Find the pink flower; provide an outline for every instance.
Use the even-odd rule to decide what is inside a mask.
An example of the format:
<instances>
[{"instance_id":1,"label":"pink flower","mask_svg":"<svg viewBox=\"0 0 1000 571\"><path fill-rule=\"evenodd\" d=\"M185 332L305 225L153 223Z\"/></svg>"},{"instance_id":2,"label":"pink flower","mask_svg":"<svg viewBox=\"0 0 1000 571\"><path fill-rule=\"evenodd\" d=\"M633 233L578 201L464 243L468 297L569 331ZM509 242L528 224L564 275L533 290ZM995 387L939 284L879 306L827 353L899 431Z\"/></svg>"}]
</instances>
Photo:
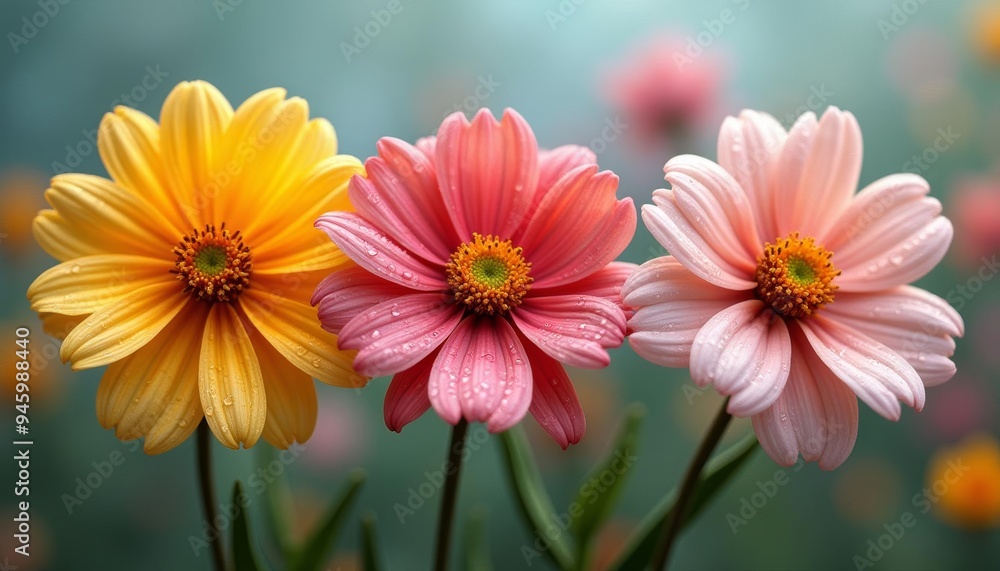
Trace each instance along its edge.
<instances>
[{"instance_id":1,"label":"pink flower","mask_svg":"<svg viewBox=\"0 0 1000 571\"><path fill-rule=\"evenodd\" d=\"M770 115L749 110L724 120L718 144L719 164L696 156L678 156L665 165L666 178L673 188L653 191L653 205L642 206L642 218L653 235L672 255L648 261L629 278L623 290L625 304L638 309L630 321L632 347L644 358L667 367L689 366L695 382L730 396L729 413L750 417L762 447L778 464L791 465L801 456L827 470L842 464L854 447L858 419L857 396L879 414L894 421L902 415L900 401L920 411L925 401L925 387L943 383L956 373L950 357L964 328L961 316L941 299L907 284L927 274L942 259L954 232L922 177L901 173L880 179L855 195L863 155L860 130L852 114L830 107L818 122L812 112L801 116L788 133Z\"/></svg>"},{"instance_id":2,"label":"pink flower","mask_svg":"<svg viewBox=\"0 0 1000 571\"><path fill-rule=\"evenodd\" d=\"M312 299L325 329L339 336L339 347L358 351L353 365L366 376L394 375L386 394L384 410L386 425L397 432L432 406L451 425L462 419L486 423L490 432L504 431L520 421L528 410L562 447L578 442L584 432L584 415L569 379L560 363L595 368L609 365L608 349L622 344L627 320L619 293L634 265L612 262L631 240L637 219L632 199L616 200L618 177L609 171L599 172L593 152L573 145L540 152L530 127L518 113L508 109L499 123L488 110L481 110L470 124L460 112L445 118L435 139L422 139L415 147L392 137L379 140L378 155L366 161L367 177L354 176L348 192L357 213L334 212L323 215L316 223L359 267L333 273L319 285Z\"/></svg>"},{"instance_id":3,"label":"pink flower","mask_svg":"<svg viewBox=\"0 0 1000 571\"><path fill-rule=\"evenodd\" d=\"M995 173L987 176L976 176L968 175L960 178L954 186L951 214L962 231L956 238L954 253L955 260L965 268L975 269L987 262L1000 250L1000 174Z\"/></svg>"},{"instance_id":4,"label":"pink flower","mask_svg":"<svg viewBox=\"0 0 1000 571\"><path fill-rule=\"evenodd\" d=\"M688 55L688 46L680 39L669 37L655 37L633 51L605 80L607 97L623 114L627 123L636 128L635 133L645 142L664 137L668 138L687 131L707 116L714 106L723 74L722 60L708 53L693 58Z\"/></svg>"}]
</instances>

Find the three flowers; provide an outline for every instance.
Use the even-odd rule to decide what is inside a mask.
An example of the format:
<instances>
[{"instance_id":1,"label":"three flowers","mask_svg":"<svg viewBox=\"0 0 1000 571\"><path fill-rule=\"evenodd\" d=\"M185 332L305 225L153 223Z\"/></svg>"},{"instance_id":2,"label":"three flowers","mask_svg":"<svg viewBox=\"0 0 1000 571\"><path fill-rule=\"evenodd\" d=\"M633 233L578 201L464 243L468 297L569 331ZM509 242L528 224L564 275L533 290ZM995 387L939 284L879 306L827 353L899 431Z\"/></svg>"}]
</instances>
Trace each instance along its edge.
<instances>
[{"instance_id":1,"label":"three flowers","mask_svg":"<svg viewBox=\"0 0 1000 571\"><path fill-rule=\"evenodd\" d=\"M857 397L886 418L899 419L901 402L920 410L925 387L945 381L955 372L950 358L963 321L942 299L907 285L933 269L951 242L952 228L921 177L891 175L856 193L861 157L861 133L852 115L831 107L820 120L806 113L788 133L767 114L748 111L723 123L717 163L695 156L675 157L664 168L671 188L656 190L641 214L648 229L671 254L637 266L615 261L635 234L636 212L631 199L616 199L618 176L598 169L593 153L576 145L541 151L525 119L508 109L499 120L483 109L470 122L460 113L446 118L435 136L414 144L384 137L365 164L338 153L334 130L324 119L309 119L306 102L274 89L255 94L236 109L209 83L194 82L177 85L164 104L160 123L137 111L120 107L102 121L98 147L111 179L78 174L58 175L45 195L53 209L40 213L33 228L40 244L61 262L32 283L27 296L50 332L63 337L62 357L77 369L109 365L98 390L98 419L123 439L144 437L147 453L163 452L183 442L203 417L222 444L251 447L261 436L279 448L310 437L317 413L312 377L337 386L363 386L369 377L392 375L384 406L386 425L396 431L431 408L448 423L485 422L494 433L512 427L529 412L563 448L584 436L584 413L563 365L603 368L627 335L638 354L659 365L690 368L694 381L730 396L730 413L751 417L762 446L778 463L792 464L799 454L829 470L846 460L857 434Z\"/></svg>"}]
</instances>

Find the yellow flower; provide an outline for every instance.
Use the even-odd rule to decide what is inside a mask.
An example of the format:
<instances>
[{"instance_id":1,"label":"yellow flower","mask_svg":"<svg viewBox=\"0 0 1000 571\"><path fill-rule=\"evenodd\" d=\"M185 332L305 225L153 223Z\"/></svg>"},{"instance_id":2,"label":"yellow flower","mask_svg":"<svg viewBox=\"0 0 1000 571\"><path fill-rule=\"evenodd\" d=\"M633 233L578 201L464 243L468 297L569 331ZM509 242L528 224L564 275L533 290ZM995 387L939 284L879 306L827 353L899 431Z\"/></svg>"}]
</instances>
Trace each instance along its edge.
<instances>
[{"instance_id":1,"label":"yellow flower","mask_svg":"<svg viewBox=\"0 0 1000 571\"><path fill-rule=\"evenodd\" d=\"M312 223L320 214L332 210L350 210L346 187L351 176L364 171L357 158L338 154L334 128L324 119L309 120L308 103L298 98L286 99L284 89L269 89L253 95L235 110L213 85L200 81L178 84L164 102L159 124L141 112L120 106L101 120L97 147L112 180L80 173L55 176L45 195L53 209L40 212L32 228L39 244L62 263L40 275L27 291L48 332L63 339L60 356L78 370L110 364L98 388L97 413L100 423L124 440L145 437L144 451L154 455L179 445L204 417L220 442L231 448L251 447L261 435L278 448L308 439L315 425L317 402L312 377L333 385L358 388L368 380L352 371L353 352L338 351L335 337L323 331L308 300L319 281L333 269L351 263Z\"/></svg>"},{"instance_id":2,"label":"yellow flower","mask_svg":"<svg viewBox=\"0 0 1000 571\"><path fill-rule=\"evenodd\" d=\"M932 460L927 473L927 485L928 495L935 499L936 514L949 523L971 529L981 529L1000 526L1000 445L994 437L986 435L976 435L968 438L957 446L939 451Z\"/></svg>"}]
</instances>

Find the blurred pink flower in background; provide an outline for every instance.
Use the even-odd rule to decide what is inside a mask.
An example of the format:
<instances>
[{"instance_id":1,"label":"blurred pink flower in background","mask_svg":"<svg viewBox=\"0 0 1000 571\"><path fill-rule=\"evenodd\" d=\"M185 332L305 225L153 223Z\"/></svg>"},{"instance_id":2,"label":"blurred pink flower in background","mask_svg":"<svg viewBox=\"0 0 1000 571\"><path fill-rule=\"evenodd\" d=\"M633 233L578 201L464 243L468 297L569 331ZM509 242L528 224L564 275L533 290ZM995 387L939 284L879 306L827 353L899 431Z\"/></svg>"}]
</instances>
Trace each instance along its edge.
<instances>
[{"instance_id":1,"label":"blurred pink flower in background","mask_svg":"<svg viewBox=\"0 0 1000 571\"><path fill-rule=\"evenodd\" d=\"M307 464L323 473L362 463L369 448L369 436L368 427L363 413L353 401L359 398L356 394L344 393L339 395L323 394L319 397L316 427L310 440L304 445L303 458Z\"/></svg>"},{"instance_id":2,"label":"blurred pink flower in background","mask_svg":"<svg viewBox=\"0 0 1000 571\"><path fill-rule=\"evenodd\" d=\"M946 253L954 231L923 178L910 174L889 175L856 192L862 163L862 135L854 116L831 106L818 121L812 112L803 114L788 133L772 116L750 110L724 120L718 143L719 164L690 154L672 158L664 168L670 188L653 191L653 203L642 206L642 218L653 236L671 254L645 263L629 278L622 291L626 304L637 309L630 321L630 344L639 355L661 366L690 367L693 381L730 397L728 411L737 416L750 416L763 449L780 465L791 465L801 456L827 470L841 465L853 449L858 427L858 397L886 419L899 420L902 402L918 411L924 407L925 387L943 383L955 374L953 337L964 334L963 318L941 298L907 285L927 274Z\"/></svg>"},{"instance_id":3,"label":"blurred pink flower in background","mask_svg":"<svg viewBox=\"0 0 1000 571\"><path fill-rule=\"evenodd\" d=\"M614 107L618 109L638 143L645 144L669 143L675 137L684 137L709 118L716 105L725 69L721 58L703 50L691 56L684 38L663 35L650 38L623 57L619 63L602 77L602 87L605 96Z\"/></svg>"},{"instance_id":4,"label":"blurred pink flower in background","mask_svg":"<svg viewBox=\"0 0 1000 571\"><path fill-rule=\"evenodd\" d=\"M996 397L992 393L993 389L977 378L966 375L959 375L955 380L935 390L934 402L928 404L920 421L922 429L919 436L920 441L936 443L953 440L968 433L988 429L996 414Z\"/></svg>"},{"instance_id":5,"label":"blurred pink flower in background","mask_svg":"<svg viewBox=\"0 0 1000 571\"><path fill-rule=\"evenodd\" d=\"M960 231L956 233L954 246L952 251L956 262L963 268L978 268L982 263L981 258L1000 254L1000 172L989 175L977 176L968 175L960 178L954 183L949 206L950 214Z\"/></svg>"}]
</instances>

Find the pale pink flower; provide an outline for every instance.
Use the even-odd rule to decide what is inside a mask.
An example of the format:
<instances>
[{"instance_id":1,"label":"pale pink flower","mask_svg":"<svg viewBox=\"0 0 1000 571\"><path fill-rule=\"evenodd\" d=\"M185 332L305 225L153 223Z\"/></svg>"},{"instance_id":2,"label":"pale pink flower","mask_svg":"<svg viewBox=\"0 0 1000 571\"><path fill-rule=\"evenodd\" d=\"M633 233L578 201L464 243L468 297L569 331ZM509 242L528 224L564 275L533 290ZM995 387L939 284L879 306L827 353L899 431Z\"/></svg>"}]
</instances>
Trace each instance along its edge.
<instances>
[{"instance_id":1,"label":"pale pink flower","mask_svg":"<svg viewBox=\"0 0 1000 571\"><path fill-rule=\"evenodd\" d=\"M974 270L992 260L1000 249L1000 171L981 176L968 175L961 177L954 185L950 213L962 231L956 238L953 250L954 258L962 267Z\"/></svg>"},{"instance_id":2,"label":"pale pink flower","mask_svg":"<svg viewBox=\"0 0 1000 571\"><path fill-rule=\"evenodd\" d=\"M325 329L338 335L340 348L358 350L353 366L367 376L394 375L384 400L386 426L397 431L432 407L444 420L455 425L461 418L486 423L491 432L507 430L529 411L562 447L578 442L585 430L583 411L561 362L578 367L602 367L610 364L607 350L622 344L627 320L619 293L634 264L612 263L633 237L637 217L631 199L616 200L618 177L609 171L599 172L593 152L573 145L540 152L530 127L515 111L507 110L498 122L488 110L481 110L471 123L459 112L444 119L436 139L423 139L415 146L390 137L378 141L378 155L366 161L367 177L354 176L348 192L357 213L333 212L322 216L316 223L359 267L333 273L318 286L313 298Z\"/></svg>"},{"instance_id":3,"label":"pale pink flower","mask_svg":"<svg viewBox=\"0 0 1000 571\"><path fill-rule=\"evenodd\" d=\"M827 470L842 464L854 447L858 419L857 396L883 417L896 421L901 415L900 401L920 411L925 402L925 387L943 383L956 373L950 357L964 328L961 316L941 299L907 284L925 275L943 258L954 232L923 177L901 173L877 180L855 195L862 161L862 135L853 115L830 107L818 122L813 113L803 114L788 133L769 115L749 110L723 121L718 144L719 164L697 156L679 156L665 164L666 179L673 188L653 191L653 205L642 206L642 218L654 237L672 254L647 262L628 279L622 292L627 305L638 309L630 320L630 344L643 358L668 367L690 366L693 381L730 396L729 411L736 416L750 416L761 446L778 464L791 465L801 456Z\"/></svg>"}]
</instances>

